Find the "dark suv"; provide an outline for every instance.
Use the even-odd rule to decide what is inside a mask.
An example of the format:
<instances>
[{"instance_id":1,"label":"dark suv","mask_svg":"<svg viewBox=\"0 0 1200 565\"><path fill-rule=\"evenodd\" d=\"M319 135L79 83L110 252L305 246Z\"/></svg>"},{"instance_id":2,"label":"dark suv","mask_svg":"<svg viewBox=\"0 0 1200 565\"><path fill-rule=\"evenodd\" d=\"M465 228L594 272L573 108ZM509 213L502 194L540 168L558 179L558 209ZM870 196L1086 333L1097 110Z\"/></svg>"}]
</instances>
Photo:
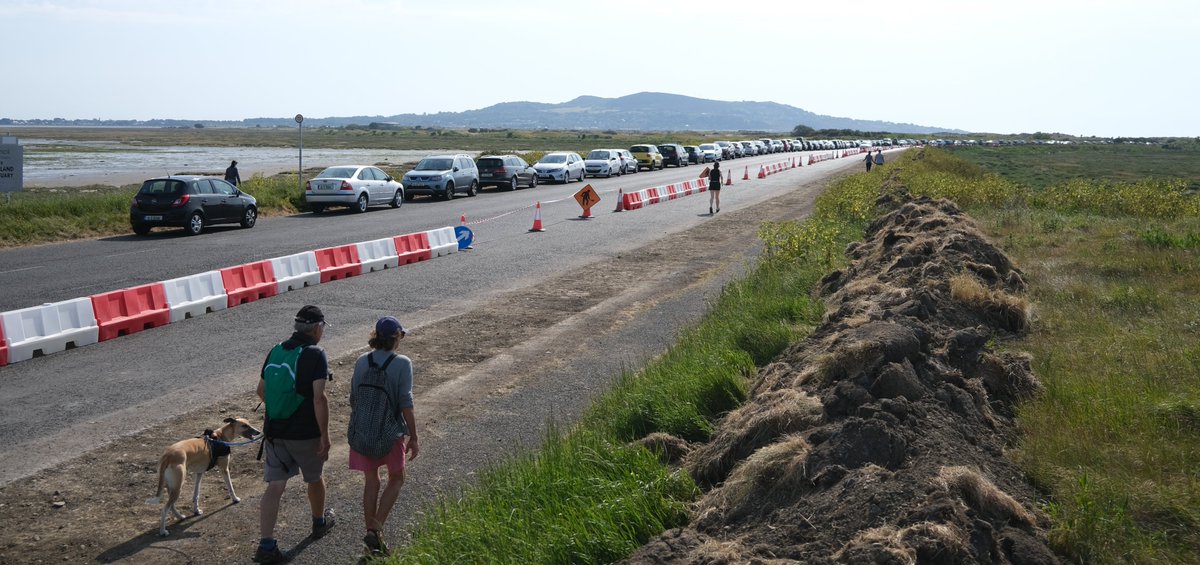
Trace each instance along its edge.
<instances>
[{"instance_id":1,"label":"dark suv","mask_svg":"<svg viewBox=\"0 0 1200 565\"><path fill-rule=\"evenodd\" d=\"M183 227L188 235L200 235L205 226L223 223L238 223L245 228L254 227L257 217L257 206L255 198L222 179L214 177L182 176L157 178L145 181L131 203L130 216L131 227L136 234L145 235L154 227L166 226Z\"/></svg>"},{"instance_id":2,"label":"dark suv","mask_svg":"<svg viewBox=\"0 0 1200 565\"><path fill-rule=\"evenodd\" d=\"M657 146L663 157L663 166L672 165L679 167L689 166L688 153L682 145L678 144L662 144Z\"/></svg>"},{"instance_id":3,"label":"dark suv","mask_svg":"<svg viewBox=\"0 0 1200 565\"><path fill-rule=\"evenodd\" d=\"M537 187L538 181L537 171L521 158L514 155L482 156L476 162L479 173L480 187L493 186L510 190L515 190L520 185L525 185L531 188Z\"/></svg>"}]
</instances>

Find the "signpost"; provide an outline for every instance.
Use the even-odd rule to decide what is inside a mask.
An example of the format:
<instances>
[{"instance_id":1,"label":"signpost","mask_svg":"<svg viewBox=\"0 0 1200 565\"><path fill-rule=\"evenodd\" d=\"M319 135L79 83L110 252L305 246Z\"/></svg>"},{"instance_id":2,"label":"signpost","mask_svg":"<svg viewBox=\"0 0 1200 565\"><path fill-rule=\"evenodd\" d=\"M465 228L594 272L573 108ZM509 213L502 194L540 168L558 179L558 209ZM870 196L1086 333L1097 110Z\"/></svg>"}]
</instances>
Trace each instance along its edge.
<instances>
[{"instance_id":1,"label":"signpost","mask_svg":"<svg viewBox=\"0 0 1200 565\"><path fill-rule=\"evenodd\" d=\"M0 191L5 194L6 204L11 204L11 193L23 191L23 148L15 136L1 136L0 141Z\"/></svg>"},{"instance_id":2,"label":"signpost","mask_svg":"<svg viewBox=\"0 0 1200 565\"><path fill-rule=\"evenodd\" d=\"M302 123L304 119L303 115L298 113L294 119L298 125L299 133L299 149L298 172L298 181L299 191L302 195L304 191L302 172L303 170L303 136Z\"/></svg>"},{"instance_id":3,"label":"signpost","mask_svg":"<svg viewBox=\"0 0 1200 565\"><path fill-rule=\"evenodd\" d=\"M583 209L583 214L579 217L582 219L589 219L593 217L590 212L591 208L600 201L600 197L595 191L589 183L575 193L574 197Z\"/></svg>"}]
</instances>

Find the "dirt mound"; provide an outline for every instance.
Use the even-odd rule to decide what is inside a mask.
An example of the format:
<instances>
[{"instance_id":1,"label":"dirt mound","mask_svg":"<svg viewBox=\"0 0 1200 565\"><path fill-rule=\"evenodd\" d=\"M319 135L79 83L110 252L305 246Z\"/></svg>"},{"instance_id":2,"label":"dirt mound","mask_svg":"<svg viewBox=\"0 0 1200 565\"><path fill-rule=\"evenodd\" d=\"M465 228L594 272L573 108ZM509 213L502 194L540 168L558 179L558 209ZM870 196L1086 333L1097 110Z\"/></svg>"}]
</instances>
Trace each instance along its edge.
<instances>
[{"instance_id":1,"label":"dirt mound","mask_svg":"<svg viewBox=\"0 0 1200 565\"><path fill-rule=\"evenodd\" d=\"M1021 274L951 201L909 200L902 187L882 202L893 210L870 224L864 241L848 247L849 267L824 277L820 288L829 312L818 330L761 371L747 403L724 418L710 443L694 447L681 462L708 491L696 505L690 526L668 531L639 550L630 563L1058 563L1044 541L1045 519L1034 506L1035 493L1003 452L1017 433L1012 419L1015 403L1038 392L1026 355L992 350L991 340L1027 331L1030 313Z\"/></svg>"}]
</instances>

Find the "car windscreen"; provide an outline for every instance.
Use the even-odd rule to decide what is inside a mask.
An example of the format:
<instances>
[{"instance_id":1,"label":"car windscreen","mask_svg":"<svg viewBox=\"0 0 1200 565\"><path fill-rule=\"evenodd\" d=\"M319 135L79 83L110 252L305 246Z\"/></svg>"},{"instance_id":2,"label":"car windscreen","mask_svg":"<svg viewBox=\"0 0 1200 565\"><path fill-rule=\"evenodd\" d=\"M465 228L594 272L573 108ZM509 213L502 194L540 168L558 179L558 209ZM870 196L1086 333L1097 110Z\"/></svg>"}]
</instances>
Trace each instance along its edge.
<instances>
[{"instance_id":1,"label":"car windscreen","mask_svg":"<svg viewBox=\"0 0 1200 565\"><path fill-rule=\"evenodd\" d=\"M546 155L538 162L543 163L565 163L567 159L566 155Z\"/></svg>"},{"instance_id":2,"label":"car windscreen","mask_svg":"<svg viewBox=\"0 0 1200 565\"><path fill-rule=\"evenodd\" d=\"M331 167L326 169L316 176L319 178L338 178L345 179L354 178L358 170L358 167Z\"/></svg>"},{"instance_id":3,"label":"car windscreen","mask_svg":"<svg viewBox=\"0 0 1200 565\"><path fill-rule=\"evenodd\" d=\"M586 159L605 160L610 158L610 152L597 150L589 153Z\"/></svg>"},{"instance_id":4,"label":"car windscreen","mask_svg":"<svg viewBox=\"0 0 1200 565\"><path fill-rule=\"evenodd\" d=\"M420 161L414 170L433 171L441 171L453 169L453 159L449 158L432 158L430 159L424 159Z\"/></svg>"},{"instance_id":5,"label":"car windscreen","mask_svg":"<svg viewBox=\"0 0 1200 565\"><path fill-rule=\"evenodd\" d=\"M149 195L174 195L181 194L187 185L184 181L173 179L156 179L145 181L138 194Z\"/></svg>"}]
</instances>

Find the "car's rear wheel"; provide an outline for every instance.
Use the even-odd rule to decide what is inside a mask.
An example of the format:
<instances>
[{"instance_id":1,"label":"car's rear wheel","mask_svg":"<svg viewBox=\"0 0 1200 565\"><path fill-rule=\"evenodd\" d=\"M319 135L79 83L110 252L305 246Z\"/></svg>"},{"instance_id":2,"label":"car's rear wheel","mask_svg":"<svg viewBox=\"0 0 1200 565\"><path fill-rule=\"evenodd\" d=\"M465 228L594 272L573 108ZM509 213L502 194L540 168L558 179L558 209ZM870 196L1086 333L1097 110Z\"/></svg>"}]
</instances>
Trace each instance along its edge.
<instances>
[{"instance_id":1,"label":"car's rear wheel","mask_svg":"<svg viewBox=\"0 0 1200 565\"><path fill-rule=\"evenodd\" d=\"M251 206L246 208L240 224L244 228L252 228L256 224L257 216L257 211L255 207Z\"/></svg>"},{"instance_id":2,"label":"car's rear wheel","mask_svg":"<svg viewBox=\"0 0 1200 565\"><path fill-rule=\"evenodd\" d=\"M188 219L185 229L186 233L193 236L201 234L204 228L204 223L202 215L198 212L194 212Z\"/></svg>"},{"instance_id":3,"label":"car's rear wheel","mask_svg":"<svg viewBox=\"0 0 1200 565\"><path fill-rule=\"evenodd\" d=\"M308 206L311 212L315 214L319 214L323 212L326 207L322 204L309 204Z\"/></svg>"},{"instance_id":4,"label":"car's rear wheel","mask_svg":"<svg viewBox=\"0 0 1200 565\"><path fill-rule=\"evenodd\" d=\"M477 195L478 191L478 182L473 180L469 186L466 194L469 197L473 197Z\"/></svg>"},{"instance_id":5,"label":"car's rear wheel","mask_svg":"<svg viewBox=\"0 0 1200 565\"><path fill-rule=\"evenodd\" d=\"M356 202L353 210L357 213L361 213L365 212L368 208L369 204L369 200L367 194L363 192L359 197Z\"/></svg>"},{"instance_id":6,"label":"car's rear wheel","mask_svg":"<svg viewBox=\"0 0 1200 565\"><path fill-rule=\"evenodd\" d=\"M407 199L401 189L397 189L394 195L392 200L389 205L393 208L399 208L402 204L403 201Z\"/></svg>"},{"instance_id":7,"label":"car's rear wheel","mask_svg":"<svg viewBox=\"0 0 1200 565\"><path fill-rule=\"evenodd\" d=\"M508 190L513 191L517 190L518 186L518 177L515 175L511 177Z\"/></svg>"},{"instance_id":8,"label":"car's rear wheel","mask_svg":"<svg viewBox=\"0 0 1200 565\"><path fill-rule=\"evenodd\" d=\"M142 224L133 224L132 227L133 232L138 235L147 235L151 230L151 226Z\"/></svg>"},{"instance_id":9,"label":"car's rear wheel","mask_svg":"<svg viewBox=\"0 0 1200 565\"><path fill-rule=\"evenodd\" d=\"M446 200L452 200L455 196L455 189L452 182L448 183L443 194L443 198Z\"/></svg>"}]
</instances>

